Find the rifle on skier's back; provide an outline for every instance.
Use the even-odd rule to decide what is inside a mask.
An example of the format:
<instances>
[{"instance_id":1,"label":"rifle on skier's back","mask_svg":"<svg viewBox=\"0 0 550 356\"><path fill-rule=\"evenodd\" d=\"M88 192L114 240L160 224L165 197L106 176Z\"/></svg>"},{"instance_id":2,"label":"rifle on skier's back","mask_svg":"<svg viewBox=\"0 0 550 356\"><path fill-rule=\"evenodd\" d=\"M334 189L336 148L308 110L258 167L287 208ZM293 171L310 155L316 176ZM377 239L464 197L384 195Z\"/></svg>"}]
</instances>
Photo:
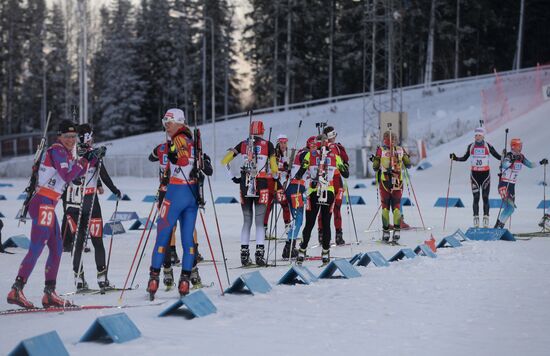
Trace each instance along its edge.
<instances>
[{"instance_id":1,"label":"rifle on skier's back","mask_svg":"<svg viewBox=\"0 0 550 356\"><path fill-rule=\"evenodd\" d=\"M252 125L252 109L249 113L249 135L247 141L247 146L245 162L243 169L245 174L245 185L247 189L246 197L257 197L256 191L256 187L257 165L257 156L255 148L255 138L252 132L251 123Z\"/></svg>"},{"instance_id":2,"label":"rifle on skier's back","mask_svg":"<svg viewBox=\"0 0 550 356\"><path fill-rule=\"evenodd\" d=\"M26 196L18 217L20 222L26 222L27 215L30 201L34 195L38 179L39 168L41 163L44 151L44 147L47 139L47 133L51 116L51 110L48 114L46 123L43 135L35 153L33 163L31 176L28 184L25 190Z\"/></svg>"}]
</instances>

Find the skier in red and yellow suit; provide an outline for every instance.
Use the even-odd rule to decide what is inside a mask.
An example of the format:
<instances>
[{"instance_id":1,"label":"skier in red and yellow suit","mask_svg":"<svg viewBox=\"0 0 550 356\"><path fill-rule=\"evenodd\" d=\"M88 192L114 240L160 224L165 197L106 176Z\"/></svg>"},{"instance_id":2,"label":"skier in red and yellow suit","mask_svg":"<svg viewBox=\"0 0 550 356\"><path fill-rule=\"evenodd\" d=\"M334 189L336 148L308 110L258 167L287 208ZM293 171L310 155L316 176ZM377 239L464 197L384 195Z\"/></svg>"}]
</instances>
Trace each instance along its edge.
<instances>
[{"instance_id":1,"label":"skier in red and yellow suit","mask_svg":"<svg viewBox=\"0 0 550 356\"><path fill-rule=\"evenodd\" d=\"M383 145L379 147L373 160L373 168L377 173L376 177L378 182L381 200L383 230L382 242L389 242L390 238L389 223L389 213L391 208L393 215L393 224L394 228L393 241L396 244L400 237L400 232L401 218L400 205L403 189L403 167L410 168L410 158L406 151L401 147L397 145L397 136L389 131L386 131L383 136Z\"/></svg>"}]
</instances>

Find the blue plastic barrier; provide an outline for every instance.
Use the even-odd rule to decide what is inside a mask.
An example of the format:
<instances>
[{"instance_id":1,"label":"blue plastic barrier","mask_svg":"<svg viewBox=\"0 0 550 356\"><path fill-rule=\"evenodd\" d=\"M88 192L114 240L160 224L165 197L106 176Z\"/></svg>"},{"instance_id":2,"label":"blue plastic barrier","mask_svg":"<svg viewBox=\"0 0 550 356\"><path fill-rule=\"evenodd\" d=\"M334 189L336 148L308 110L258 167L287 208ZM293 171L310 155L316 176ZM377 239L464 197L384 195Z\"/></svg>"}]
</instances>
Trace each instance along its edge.
<instances>
[{"instance_id":1,"label":"blue plastic barrier","mask_svg":"<svg viewBox=\"0 0 550 356\"><path fill-rule=\"evenodd\" d=\"M546 209L550 209L550 200L541 200L541 201L537 207L537 209L544 209L544 206L546 206Z\"/></svg>"},{"instance_id":2,"label":"blue plastic barrier","mask_svg":"<svg viewBox=\"0 0 550 356\"><path fill-rule=\"evenodd\" d=\"M115 221L113 222L108 222L104 224L103 231L103 236L107 236L120 234L124 234L125 230L123 226L120 221Z\"/></svg>"},{"instance_id":3,"label":"blue plastic barrier","mask_svg":"<svg viewBox=\"0 0 550 356\"><path fill-rule=\"evenodd\" d=\"M357 189L365 189L366 187L367 186L363 183L358 183L352 188Z\"/></svg>"},{"instance_id":4,"label":"blue plastic barrier","mask_svg":"<svg viewBox=\"0 0 550 356\"><path fill-rule=\"evenodd\" d=\"M421 161L417 167L417 170L420 171L426 170L432 167L432 164L430 162L426 161Z\"/></svg>"},{"instance_id":5,"label":"blue plastic barrier","mask_svg":"<svg viewBox=\"0 0 550 356\"><path fill-rule=\"evenodd\" d=\"M30 242L29 238L24 235L17 235L9 238L1 245L5 248L9 248L11 247L16 248L20 248L28 250L30 246Z\"/></svg>"},{"instance_id":6,"label":"blue plastic barrier","mask_svg":"<svg viewBox=\"0 0 550 356\"><path fill-rule=\"evenodd\" d=\"M217 197L215 201L215 204L235 204L239 202L236 198L228 196L219 196L221 197Z\"/></svg>"},{"instance_id":7,"label":"blue plastic barrier","mask_svg":"<svg viewBox=\"0 0 550 356\"><path fill-rule=\"evenodd\" d=\"M354 205L366 205L365 201L364 200L361 196L349 196L351 204ZM346 196L345 194L343 203L346 204L347 204L347 194Z\"/></svg>"},{"instance_id":8,"label":"blue plastic barrier","mask_svg":"<svg viewBox=\"0 0 550 356\"><path fill-rule=\"evenodd\" d=\"M129 201L131 200L129 196L127 194L123 194L122 198L120 199L124 201ZM116 201L117 199L116 195L112 194L111 194L107 200L112 201Z\"/></svg>"},{"instance_id":9,"label":"blue plastic barrier","mask_svg":"<svg viewBox=\"0 0 550 356\"><path fill-rule=\"evenodd\" d=\"M363 255L356 265L361 266L368 266L368 264L372 262L376 267L386 267L390 265L390 264L382 254L378 251L371 251L363 254Z\"/></svg>"},{"instance_id":10,"label":"blue plastic barrier","mask_svg":"<svg viewBox=\"0 0 550 356\"><path fill-rule=\"evenodd\" d=\"M512 241L516 241L515 237L510 232L508 229L483 228L469 228L465 234L470 240L479 241L494 241L499 240Z\"/></svg>"},{"instance_id":11,"label":"blue plastic barrier","mask_svg":"<svg viewBox=\"0 0 550 356\"><path fill-rule=\"evenodd\" d=\"M451 235L444 238L438 243L436 247L439 248L449 247L454 248L461 247L462 245L460 241L452 235Z\"/></svg>"},{"instance_id":12,"label":"blue plastic barrier","mask_svg":"<svg viewBox=\"0 0 550 356\"><path fill-rule=\"evenodd\" d=\"M0 183L0 187L13 187L13 184L9 183Z\"/></svg>"},{"instance_id":13,"label":"blue plastic barrier","mask_svg":"<svg viewBox=\"0 0 550 356\"><path fill-rule=\"evenodd\" d=\"M24 193L22 194L20 194L17 199L18 200L25 200L27 195Z\"/></svg>"},{"instance_id":14,"label":"blue plastic barrier","mask_svg":"<svg viewBox=\"0 0 550 356\"><path fill-rule=\"evenodd\" d=\"M259 271L252 272L243 274L236 279L231 286L226 289L224 293L229 294L235 293L244 294L267 293L272 289L268 282L264 278Z\"/></svg>"},{"instance_id":15,"label":"blue plastic barrier","mask_svg":"<svg viewBox=\"0 0 550 356\"><path fill-rule=\"evenodd\" d=\"M403 206L414 206L414 205L410 199L409 197L403 197L402 196L400 205Z\"/></svg>"},{"instance_id":16,"label":"blue plastic barrier","mask_svg":"<svg viewBox=\"0 0 550 356\"><path fill-rule=\"evenodd\" d=\"M489 200L489 205L490 209L499 209L503 206L502 201L501 199L496 198L492 198L490 199Z\"/></svg>"},{"instance_id":17,"label":"blue plastic barrier","mask_svg":"<svg viewBox=\"0 0 550 356\"><path fill-rule=\"evenodd\" d=\"M140 337L141 333L135 325L125 313L118 313L116 314L98 317L81 338L79 342L101 341L99 342L111 341L119 344L127 342Z\"/></svg>"},{"instance_id":18,"label":"blue plastic barrier","mask_svg":"<svg viewBox=\"0 0 550 356\"><path fill-rule=\"evenodd\" d=\"M312 283L317 281L318 279L309 269L303 266L293 265L283 276L278 282L277 285L283 284L287 285L304 284L308 285Z\"/></svg>"},{"instance_id":19,"label":"blue plastic barrier","mask_svg":"<svg viewBox=\"0 0 550 356\"><path fill-rule=\"evenodd\" d=\"M0 212L0 218L4 218L6 216Z\"/></svg>"},{"instance_id":20,"label":"blue plastic barrier","mask_svg":"<svg viewBox=\"0 0 550 356\"><path fill-rule=\"evenodd\" d=\"M53 331L26 339L20 342L7 356L49 356L53 355L60 356L69 356L69 354L56 331Z\"/></svg>"},{"instance_id":21,"label":"blue plastic barrier","mask_svg":"<svg viewBox=\"0 0 550 356\"><path fill-rule=\"evenodd\" d=\"M421 244L416 247L414 251L417 255L422 256L424 256L432 258L436 258L437 256L431 249L430 247L425 244Z\"/></svg>"},{"instance_id":22,"label":"blue plastic barrier","mask_svg":"<svg viewBox=\"0 0 550 356\"><path fill-rule=\"evenodd\" d=\"M141 218L136 220L135 220L129 228L129 230L141 230L145 229L145 226L147 222L147 218ZM152 228L156 228L155 227L156 224L153 222L149 222L147 226L147 229L149 229L152 223Z\"/></svg>"},{"instance_id":23,"label":"blue plastic barrier","mask_svg":"<svg viewBox=\"0 0 550 356\"><path fill-rule=\"evenodd\" d=\"M0 200L7 200L5 196L4 195L0 195Z\"/></svg>"},{"instance_id":24,"label":"blue plastic barrier","mask_svg":"<svg viewBox=\"0 0 550 356\"><path fill-rule=\"evenodd\" d=\"M142 202L155 202L156 200L156 196L154 195L147 195L143 198Z\"/></svg>"},{"instance_id":25,"label":"blue plastic barrier","mask_svg":"<svg viewBox=\"0 0 550 356\"><path fill-rule=\"evenodd\" d=\"M448 206L449 208L453 207L460 208L464 208L464 205L460 198L454 197L449 197L448 202ZM439 197L434 205L434 207L441 207L445 208L447 204L447 199L444 197Z\"/></svg>"},{"instance_id":26,"label":"blue plastic barrier","mask_svg":"<svg viewBox=\"0 0 550 356\"><path fill-rule=\"evenodd\" d=\"M361 276L361 275L354 266L353 266L345 259L337 259L330 262L327 266L321 273L318 278L323 279L334 277L333 276L336 271L340 271L343 278L356 278Z\"/></svg>"},{"instance_id":27,"label":"blue plastic barrier","mask_svg":"<svg viewBox=\"0 0 550 356\"><path fill-rule=\"evenodd\" d=\"M404 248L399 251L392 257L387 261L391 262L395 262L404 259L404 258L411 259L415 258L417 256L412 249L408 248Z\"/></svg>"},{"instance_id":28,"label":"blue plastic barrier","mask_svg":"<svg viewBox=\"0 0 550 356\"><path fill-rule=\"evenodd\" d=\"M218 312L214 305L202 290L197 291L179 299L179 300L161 312L158 316L162 317L173 314L176 314L178 310L181 306L185 305L188 308L182 313L189 318L198 317L202 317Z\"/></svg>"},{"instance_id":29,"label":"blue plastic barrier","mask_svg":"<svg viewBox=\"0 0 550 356\"><path fill-rule=\"evenodd\" d=\"M363 253L359 253L355 254L351 259L349 259L350 264L354 265L360 260L363 255Z\"/></svg>"},{"instance_id":30,"label":"blue plastic barrier","mask_svg":"<svg viewBox=\"0 0 550 356\"><path fill-rule=\"evenodd\" d=\"M134 211L118 211L111 216L110 221L128 221L132 220L139 219L139 218L138 214Z\"/></svg>"}]
</instances>

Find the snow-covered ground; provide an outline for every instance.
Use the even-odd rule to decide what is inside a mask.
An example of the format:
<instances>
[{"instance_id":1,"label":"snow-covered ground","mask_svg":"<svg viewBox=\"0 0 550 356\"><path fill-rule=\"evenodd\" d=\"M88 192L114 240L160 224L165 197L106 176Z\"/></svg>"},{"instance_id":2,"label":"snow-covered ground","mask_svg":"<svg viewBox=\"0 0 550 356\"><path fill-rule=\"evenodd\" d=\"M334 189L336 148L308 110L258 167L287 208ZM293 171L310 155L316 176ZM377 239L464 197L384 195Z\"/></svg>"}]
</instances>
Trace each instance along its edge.
<instances>
[{"instance_id":1,"label":"snow-covered ground","mask_svg":"<svg viewBox=\"0 0 550 356\"><path fill-rule=\"evenodd\" d=\"M467 242L459 249L439 249L437 259L421 258L394 263L389 268L359 267L362 278L325 280L309 286L274 286L289 267L279 260L279 267L260 269L262 274L275 288L266 295L221 295L212 263L199 265L204 283L217 282L213 287L204 290L219 310L216 314L201 319L187 320L180 316L157 318L159 312L177 299L177 292L158 291L156 301L166 301L162 306L148 306L145 290L148 274L153 234L136 281L142 287L125 293L123 304L144 306L124 310L142 332L142 338L120 345L77 342L96 317L115 313L121 310L84 311L61 314L14 315L0 317L0 355L9 352L21 339L57 329L70 354L147 355L181 352L204 355L301 354L333 355L354 352L378 355L397 354L448 355L546 355L550 321L549 239L542 238L515 242ZM464 231L471 225L471 196L467 164L454 162L450 195L462 198L466 208L452 208L448 211L446 231L442 231L444 209L432 207L437 198L446 196L449 170L449 152L463 153L473 134L469 133L430 152L431 169L411 172L411 178L425 224L433 230L402 232L402 243L413 248L432 234L438 240L460 228ZM364 233L378 208L376 189L367 181L367 189L351 189L349 194L362 196L368 204L353 206L360 245L333 248L332 256L349 257L358 252L378 250L388 259L399 249L374 243L380 233ZM522 170L516 191L518 210L513 216L511 230L515 232L535 231L543 213L535 208L543 196L542 180L543 169ZM524 154L535 162L550 155L548 140L550 104L546 104L509 124L510 136L524 139ZM237 269L241 213L238 205L217 205L231 281L249 270ZM133 231L115 237L110 275L111 283L122 286L142 232ZM146 217L152 205L140 201L155 190L156 179L127 178L114 179L133 200L120 203L119 211L137 211L140 217ZM30 235L30 224L19 227L14 217L22 201L15 200L26 184L25 180L2 179L1 183L14 183L14 188L0 188L8 200L0 202L0 210L6 217L3 239L18 234ZM25 251L11 248L15 255L0 254L0 309L12 308L5 300ZM28 298L39 305L42 293L44 264L48 254L44 251L24 291ZM72 277L68 255L64 253L58 279L58 291L63 292L72 290ZM75 296L72 301L81 304L117 305L118 293L101 296ZM216 259L222 259L210 204L204 212ZM237 186L218 178L213 184L214 196L237 195ZM415 205L404 209L407 222L415 227L422 224ZM92 286L95 284L93 254L89 252L84 259L85 271ZM347 241L355 240L349 215L343 207L344 236ZM503 127L487 137L501 151L504 137ZM202 226L198 225L201 254L210 257ZM109 218L115 206L104 195L101 199L104 216ZM496 198L497 162L493 160L492 198ZM318 260L304 263L316 274L320 273ZM225 133L235 141L242 136L242 131ZM223 266L219 265L223 287L228 287ZM370 229L379 229L381 224L378 216ZM309 250L310 255L320 255L320 249ZM498 212L492 209L492 225ZM279 257L283 246L279 244L276 251ZM352 188L359 180L349 180ZM345 142L349 139L343 134L339 137ZM414 199L406 189L405 195Z\"/></svg>"}]
</instances>

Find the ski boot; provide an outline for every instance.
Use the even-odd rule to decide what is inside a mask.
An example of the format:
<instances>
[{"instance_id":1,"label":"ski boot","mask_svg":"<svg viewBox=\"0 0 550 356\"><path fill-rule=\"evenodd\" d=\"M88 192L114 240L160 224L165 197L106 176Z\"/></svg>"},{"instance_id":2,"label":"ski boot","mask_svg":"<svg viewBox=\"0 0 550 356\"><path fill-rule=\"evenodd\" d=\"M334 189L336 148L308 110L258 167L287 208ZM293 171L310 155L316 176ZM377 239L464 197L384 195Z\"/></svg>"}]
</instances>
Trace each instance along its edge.
<instances>
[{"instance_id":1,"label":"ski boot","mask_svg":"<svg viewBox=\"0 0 550 356\"><path fill-rule=\"evenodd\" d=\"M192 270L190 276L190 280L193 286L193 290L194 289L202 288L203 287L200 275L199 274L198 268L196 265Z\"/></svg>"},{"instance_id":2,"label":"ski boot","mask_svg":"<svg viewBox=\"0 0 550 356\"><path fill-rule=\"evenodd\" d=\"M58 296L55 291L56 281L53 281L46 281L44 290L44 294L42 300L42 304L44 308L59 307L71 307L76 306L68 301Z\"/></svg>"},{"instance_id":3,"label":"ski boot","mask_svg":"<svg viewBox=\"0 0 550 356\"><path fill-rule=\"evenodd\" d=\"M545 214L542 218L539 224L537 225L542 228L544 229L542 230L550 230L550 214Z\"/></svg>"},{"instance_id":4,"label":"ski boot","mask_svg":"<svg viewBox=\"0 0 550 356\"><path fill-rule=\"evenodd\" d=\"M159 285L159 281L160 269L156 269L151 267L150 270L150 276L147 287L146 291L149 293L149 300L153 302L155 294L158 289Z\"/></svg>"},{"instance_id":5,"label":"ski boot","mask_svg":"<svg viewBox=\"0 0 550 356\"><path fill-rule=\"evenodd\" d=\"M494 227L494 228L503 229L504 227L504 222L501 222L501 221L497 219L496 223Z\"/></svg>"},{"instance_id":6,"label":"ski boot","mask_svg":"<svg viewBox=\"0 0 550 356\"><path fill-rule=\"evenodd\" d=\"M401 230L405 230L410 229L410 225L405 222L403 218L402 217L400 224L400 228Z\"/></svg>"},{"instance_id":7,"label":"ski boot","mask_svg":"<svg viewBox=\"0 0 550 356\"><path fill-rule=\"evenodd\" d=\"M322 261L322 265L320 266L324 266L327 265L330 261L330 250L327 250L323 249L321 255Z\"/></svg>"},{"instance_id":8,"label":"ski boot","mask_svg":"<svg viewBox=\"0 0 550 356\"><path fill-rule=\"evenodd\" d=\"M178 291L181 297L185 296L185 295L189 294L190 286L189 276L190 272L188 272L182 271L180 278L178 287Z\"/></svg>"},{"instance_id":9,"label":"ski boot","mask_svg":"<svg viewBox=\"0 0 550 356\"><path fill-rule=\"evenodd\" d=\"M80 292L84 291L88 289L88 285L84 277L84 271L81 271L80 274L78 272L74 272L74 280L76 288L77 293Z\"/></svg>"},{"instance_id":10,"label":"ski boot","mask_svg":"<svg viewBox=\"0 0 550 356\"><path fill-rule=\"evenodd\" d=\"M335 237L335 241L336 245L341 246L341 245L345 245L345 241L343 238L343 233L342 229L337 229L336 232Z\"/></svg>"},{"instance_id":11,"label":"ski boot","mask_svg":"<svg viewBox=\"0 0 550 356\"><path fill-rule=\"evenodd\" d=\"M164 267L163 270L164 277L163 278L163 283L167 291L171 289L174 285L174 282L173 271L172 267Z\"/></svg>"},{"instance_id":12,"label":"ski boot","mask_svg":"<svg viewBox=\"0 0 550 356\"><path fill-rule=\"evenodd\" d=\"M264 245L257 245L256 247L255 258L255 262L257 266L266 266L266 261L264 257Z\"/></svg>"},{"instance_id":13,"label":"ski boot","mask_svg":"<svg viewBox=\"0 0 550 356\"><path fill-rule=\"evenodd\" d=\"M388 229L384 229L383 231L382 238L382 242L385 243L389 243L390 235L390 230Z\"/></svg>"},{"instance_id":14,"label":"ski boot","mask_svg":"<svg viewBox=\"0 0 550 356\"><path fill-rule=\"evenodd\" d=\"M25 283L21 277L17 277L7 297L7 303L11 304L15 304L27 309L31 309L36 307L28 300L27 300L23 292L23 290Z\"/></svg>"},{"instance_id":15,"label":"ski boot","mask_svg":"<svg viewBox=\"0 0 550 356\"><path fill-rule=\"evenodd\" d=\"M204 259L202 255L200 253L198 249L199 243L195 244L195 253L196 263L200 263L200 262L204 261Z\"/></svg>"},{"instance_id":16,"label":"ski boot","mask_svg":"<svg viewBox=\"0 0 550 356\"><path fill-rule=\"evenodd\" d=\"M484 215L483 218L483 228L488 228L489 226L489 217L488 215Z\"/></svg>"},{"instance_id":17,"label":"ski boot","mask_svg":"<svg viewBox=\"0 0 550 356\"><path fill-rule=\"evenodd\" d=\"M107 277L107 270L108 269L104 268L102 270L97 272L97 279L101 294L105 294L105 290L109 288L110 287L110 283Z\"/></svg>"},{"instance_id":18,"label":"ski boot","mask_svg":"<svg viewBox=\"0 0 550 356\"><path fill-rule=\"evenodd\" d=\"M475 215L474 217L473 215L473 227L475 228L479 228L479 216Z\"/></svg>"},{"instance_id":19,"label":"ski boot","mask_svg":"<svg viewBox=\"0 0 550 356\"><path fill-rule=\"evenodd\" d=\"M298 251L298 256L296 258L296 264L298 265L302 265L306 257L306 249L304 249L300 248Z\"/></svg>"},{"instance_id":20,"label":"ski boot","mask_svg":"<svg viewBox=\"0 0 550 356\"><path fill-rule=\"evenodd\" d=\"M241 257L241 262L242 266L248 266L252 264L252 262L250 258L250 254L249 247L248 245L241 245L240 255Z\"/></svg>"},{"instance_id":21,"label":"ski boot","mask_svg":"<svg viewBox=\"0 0 550 356\"><path fill-rule=\"evenodd\" d=\"M295 248L296 244L296 240L292 240L292 242L288 240L287 240L283 249L282 256L283 259L294 258L298 257L298 250Z\"/></svg>"},{"instance_id":22,"label":"ski boot","mask_svg":"<svg viewBox=\"0 0 550 356\"><path fill-rule=\"evenodd\" d=\"M392 242L394 245L399 245L400 234L400 230L399 229L395 229L393 233L393 237Z\"/></svg>"}]
</instances>

